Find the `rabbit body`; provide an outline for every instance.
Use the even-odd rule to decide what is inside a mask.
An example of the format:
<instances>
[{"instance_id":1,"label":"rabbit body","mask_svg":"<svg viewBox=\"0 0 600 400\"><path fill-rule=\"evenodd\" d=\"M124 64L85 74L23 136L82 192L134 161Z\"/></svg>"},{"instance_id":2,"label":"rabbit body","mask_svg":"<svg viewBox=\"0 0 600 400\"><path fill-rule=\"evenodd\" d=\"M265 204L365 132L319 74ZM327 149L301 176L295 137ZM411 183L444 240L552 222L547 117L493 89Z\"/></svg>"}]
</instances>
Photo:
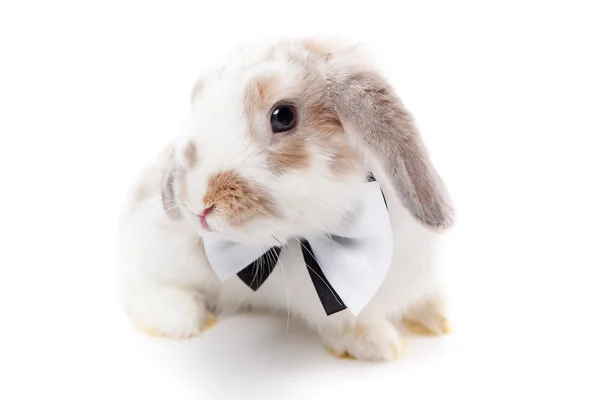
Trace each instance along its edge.
<instances>
[{"instance_id":1,"label":"rabbit body","mask_svg":"<svg viewBox=\"0 0 600 400\"><path fill-rule=\"evenodd\" d=\"M365 360L390 360L399 356L403 348L398 328L400 321L423 332L440 334L448 332L440 274L439 252L440 230L452 224L451 208L441 181L431 166L412 120L392 91L362 56L344 46L323 41L283 40L236 49L223 67L204 73L194 89L189 117L182 129L133 184L122 215L118 235L118 260L124 309L135 325L150 334L174 338L189 338L199 334L216 320L242 310L263 310L299 318L319 334L325 346L338 356L349 356ZM306 267L296 237L334 227L351 213L367 173L373 171L387 200L394 241L393 263L377 294L357 317L345 310L329 316L324 312ZM207 261L202 236L212 233L233 240L272 245L285 242L277 267L256 292L235 277L221 283ZM365 98L375 105L364 110L365 120L380 116L393 119L380 126L375 123L364 126L352 116ZM291 117L278 121L272 116L279 103L289 115L288 103L297 117L289 131L277 132ZM390 125L399 130L395 137L373 140L376 135L384 136ZM376 141L388 147L405 146L393 152L377 148ZM396 164L405 166L400 172L393 168ZM347 92L353 83L357 92ZM376 110L378 104L391 109ZM377 99L381 93L389 98ZM368 129L372 137L362 133Z\"/></svg>"}]
</instances>

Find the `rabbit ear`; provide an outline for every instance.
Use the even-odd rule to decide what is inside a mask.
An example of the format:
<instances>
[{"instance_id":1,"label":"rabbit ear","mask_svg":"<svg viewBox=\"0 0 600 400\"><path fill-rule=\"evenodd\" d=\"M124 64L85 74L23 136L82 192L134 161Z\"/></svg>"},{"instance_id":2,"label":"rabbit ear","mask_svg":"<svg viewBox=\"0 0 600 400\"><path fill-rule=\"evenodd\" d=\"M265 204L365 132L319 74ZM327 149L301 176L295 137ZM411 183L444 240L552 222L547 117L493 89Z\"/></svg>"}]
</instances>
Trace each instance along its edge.
<instances>
[{"instance_id":1,"label":"rabbit ear","mask_svg":"<svg viewBox=\"0 0 600 400\"><path fill-rule=\"evenodd\" d=\"M368 159L380 164L403 203L416 219L424 225L433 228L448 228L453 224L454 214L453 208L443 182L431 164L425 147L411 115L404 107L394 91L377 72L363 68L345 68L343 72L334 72L327 77L330 96L346 132L365 154Z\"/></svg>"},{"instance_id":2,"label":"rabbit ear","mask_svg":"<svg viewBox=\"0 0 600 400\"><path fill-rule=\"evenodd\" d=\"M168 217L174 220L178 220L182 218L180 211L175 199L174 187L173 187L175 167L174 160L174 154L171 152L166 164L166 169L163 176L161 184L161 196L163 208Z\"/></svg>"}]
</instances>

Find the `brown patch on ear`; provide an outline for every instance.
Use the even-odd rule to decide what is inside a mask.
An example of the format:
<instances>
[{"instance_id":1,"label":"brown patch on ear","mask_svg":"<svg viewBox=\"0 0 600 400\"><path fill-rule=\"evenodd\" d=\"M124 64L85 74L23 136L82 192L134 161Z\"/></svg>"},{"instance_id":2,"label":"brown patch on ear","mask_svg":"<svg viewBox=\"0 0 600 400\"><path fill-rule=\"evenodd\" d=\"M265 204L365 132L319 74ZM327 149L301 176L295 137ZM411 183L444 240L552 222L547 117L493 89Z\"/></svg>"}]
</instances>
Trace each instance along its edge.
<instances>
[{"instance_id":1,"label":"brown patch on ear","mask_svg":"<svg viewBox=\"0 0 600 400\"><path fill-rule=\"evenodd\" d=\"M213 212L223 217L231 226L239 226L252 220L259 217L277 217L277 211L271 196L262 188L255 184L252 184L245 179L239 176L235 171L230 170L216 173L209 178L207 192L203 200L205 207L215 206Z\"/></svg>"},{"instance_id":2,"label":"brown patch on ear","mask_svg":"<svg viewBox=\"0 0 600 400\"><path fill-rule=\"evenodd\" d=\"M195 144L191 141L190 140L184 149L183 152L186 161L191 168L195 167L197 163L197 157L198 157L196 148Z\"/></svg>"}]
</instances>

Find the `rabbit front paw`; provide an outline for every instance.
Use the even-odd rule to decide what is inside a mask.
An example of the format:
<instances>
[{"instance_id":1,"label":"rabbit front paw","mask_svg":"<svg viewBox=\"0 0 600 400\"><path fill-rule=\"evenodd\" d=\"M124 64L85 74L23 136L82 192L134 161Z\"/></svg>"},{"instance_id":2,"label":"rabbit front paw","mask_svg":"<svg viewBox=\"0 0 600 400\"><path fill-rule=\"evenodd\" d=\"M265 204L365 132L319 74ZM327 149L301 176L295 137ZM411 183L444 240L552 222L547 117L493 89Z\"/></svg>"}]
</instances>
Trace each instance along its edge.
<instances>
[{"instance_id":1,"label":"rabbit front paw","mask_svg":"<svg viewBox=\"0 0 600 400\"><path fill-rule=\"evenodd\" d=\"M124 301L125 308L128 315L137 329L153 337L161 337L173 339L186 339L196 336L216 323L216 317L208 311L203 296L195 291L167 286L144 286L126 294Z\"/></svg>"}]
</instances>

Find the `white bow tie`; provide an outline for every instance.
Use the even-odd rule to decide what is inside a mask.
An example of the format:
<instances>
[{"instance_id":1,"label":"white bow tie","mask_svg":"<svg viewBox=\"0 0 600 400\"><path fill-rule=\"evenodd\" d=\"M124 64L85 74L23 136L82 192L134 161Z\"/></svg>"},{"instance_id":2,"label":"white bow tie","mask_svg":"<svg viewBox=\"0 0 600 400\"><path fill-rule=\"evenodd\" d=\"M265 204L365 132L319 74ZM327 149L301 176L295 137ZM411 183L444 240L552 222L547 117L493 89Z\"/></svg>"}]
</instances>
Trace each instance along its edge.
<instances>
[{"instance_id":1,"label":"white bow tie","mask_svg":"<svg viewBox=\"0 0 600 400\"><path fill-rule=\"evenodd\" d=\"M392 260L393 246L392 230L385 200L378 183L371 177L373 181L366 183L359 207L346 225L335 231L320 235L310 236L300 239L302 254L310 276L327 315L330 315L348 308L356 317L376 293L386 276ZM266 251L264 245L240 243L228 241L207 235L204 239L206 255L211 266L220 280L225 281L235 274L251 288L256 291L277 265L282 246L275 246Z\"/></svg>"}]
</instances>

